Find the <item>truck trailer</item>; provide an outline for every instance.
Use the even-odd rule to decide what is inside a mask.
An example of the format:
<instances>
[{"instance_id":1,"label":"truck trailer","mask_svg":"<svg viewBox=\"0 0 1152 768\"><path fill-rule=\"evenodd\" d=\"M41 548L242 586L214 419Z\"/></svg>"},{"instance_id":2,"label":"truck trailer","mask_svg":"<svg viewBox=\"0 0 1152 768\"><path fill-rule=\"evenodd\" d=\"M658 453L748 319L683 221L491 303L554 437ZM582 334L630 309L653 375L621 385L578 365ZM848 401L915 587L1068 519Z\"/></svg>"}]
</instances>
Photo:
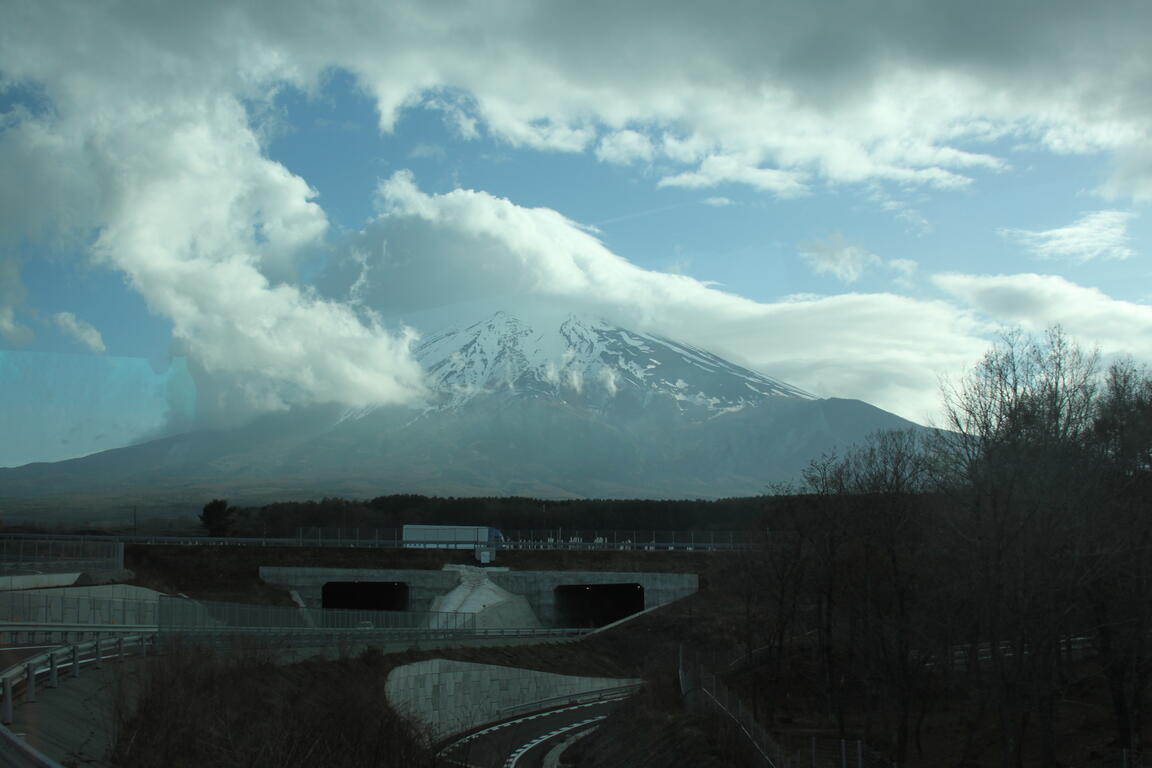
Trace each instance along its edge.
<instances>
[{"instance_id":1,"label":"truck trailer","mask_svg":"<svg viewBox=\"0 0 1152 768\"><path fill-rule=\"evenodd\" d=\"M492 549L498 548L502 535L499 530L486 526L411 525L403 525L402 538L404 548L459 549L467 549L474 550L479 548Z\"/></svg>"}]
</instances>

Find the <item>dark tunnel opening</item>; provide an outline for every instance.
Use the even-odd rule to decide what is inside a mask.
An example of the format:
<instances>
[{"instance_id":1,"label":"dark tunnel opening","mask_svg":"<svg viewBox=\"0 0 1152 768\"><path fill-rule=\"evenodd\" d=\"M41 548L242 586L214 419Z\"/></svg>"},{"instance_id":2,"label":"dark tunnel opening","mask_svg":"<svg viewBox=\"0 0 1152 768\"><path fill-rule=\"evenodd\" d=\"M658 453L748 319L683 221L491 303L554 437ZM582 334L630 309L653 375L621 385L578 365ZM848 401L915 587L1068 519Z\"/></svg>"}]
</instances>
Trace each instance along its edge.
<instances>
[{"instance_id":1,"label":"dark tunnel opening","mask_svg":"<svg viewBox=\"0 0 1152 768\"><path fill-rule=\"evenodd\" d=\"M328 582L322 586L322 608L329 609L383 610L398 611L407 610L409 605L409 585L403 582Z\"/></svg>"},{"instance_id":2,"label":"dark tunnel opening","mask_svg":"<svg viewBox=\"0 0 1152 768\"><path fill-rule=\"evenodd\" d=\"M554 589L557 624L566 627L600 627L644 610L644 589L639 583L623 584L561 585Z\"/></svg>"}]
</instances>

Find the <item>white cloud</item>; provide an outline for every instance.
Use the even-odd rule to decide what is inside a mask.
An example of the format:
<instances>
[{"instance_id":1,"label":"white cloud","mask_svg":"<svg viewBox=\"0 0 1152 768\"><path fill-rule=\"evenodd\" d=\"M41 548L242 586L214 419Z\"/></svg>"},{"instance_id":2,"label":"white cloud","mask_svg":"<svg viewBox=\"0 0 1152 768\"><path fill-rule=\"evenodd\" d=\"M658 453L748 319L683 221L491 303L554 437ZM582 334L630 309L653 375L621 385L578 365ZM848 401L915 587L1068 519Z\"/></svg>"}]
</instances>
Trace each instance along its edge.
<instances>
[{"instance_id":1,"label":"white cloud","mask_svg":"<svg viewBox=\"0 0 1152 768\"><path fill-rule=\"evenodd\" d=\"M698 169L662 177L657 184L661 187L708 188L725 183L740 183L783 197L792 197L803 193L806 189L802 174L773 168L760 167L751 159L732 156L713 155L703 159Z\"/></svg>"},{"instance_id":2,"label":"white cloud","mask_svg":"<svg viewBox=\"0 0 1152 768\"><path fill-rule=\"evenodd\" d=\"M442 159L446 157L447 151L442 145L430 143L419 143L410 150L409 156L415 159Z\"/></svg>"},{"instance_id":3,"label":"white cloud","mask_svg":"<svg viewBox=\"0 0 1152 768\"><path fill-rule=\"evenodd\" d=\"M391 131L403 109L435 98L462 137L482 135L541 150L643 156L649 151L627 126L644 126L661 185L702 189L733 183L787 197L842 183L957 189L1006 166L989 143L1004 138L1063 153L1109 153L1116 166L1106 192L1139 196L1152 189L1149 140L1152 6L1126 2L1060 3L1027 0L997 5L993 21L980 3L946 7L912 1L845 5L830 15L821 3L699 4L685 1L616 4L609 26L593 5L503 0L443 7L414 0L350 0L338 10L304 0L238 5L220 0L158 6L148 0L106 4L43 0L7 8L0 34L2 84L31 83L49 106L39 113L14 108L0 118L0 225L7 240L59 238L74 244L100 232L92 257L124 273L207 371L239 383L235 396L267 408L327 400L356 404L409 399L421 388L405 335L391 333L354 303L314 295L297 279L297 263L322 245L328 220L305 181L265 156L256 116L285 82L315 93L330 68L346 68L376 101L380 128ZM374 277L362 292L381 313L479 295L526 291L628 307L638 323L667 323L667 332L711 342L808 389L864 397L902 412L934 391L934 376L979 346L974 320L948 305L885 295L851 295L764 305L722 293L684 276L645 272L618 257L555 211L525 209L478 191L426 196L401 176L384 185L385 218L360 238ZM11 302L0 302L0 328L21 334ZM416 277L381 289L383 278Z\"/></svg>"},{"instance_id":4,"label":"white cloud","mask_svg":"<svg viewBox=\"0 0 1152 768\"><path fill-rule=\"evenodd\" d=\"M205 408L244 412L330 402L361 405L408 400L422 393L421 372L408 353L411 337L384 329L374 317L317 297L297 280L298 261L322 245L328 222L306 182L262 155L260 128L250 117L284 79L309 82L286 52L259 41L244 24L226 24L224 9L208 6L152 13L141 7L90 13L76 8L75 23L52 30L48 18L58 11L49 4L24 7L16 16L22 34L12 35L12 24L0 31L0 72L42 85L53 109L22 116L14 128L0 134L0 156L16 156L30 184L23 207L33 212L27 225L5 219L6 235L44 238L45 222L62 221L57 238L99 232L88 252L97 263L121 271L153 311L172 322L174 336L194 359L197 369L228 385ZM20 196L25 179L6 176L0 186L6 198Z\"/></svg>"},{"instance_id":5,"label":"white cloud","mask_svg":"<svg viewBox=\"0 0 1152 768\"><path fill-rule=\"evenodd\" d=\"M284 0L274 9L207 0L179 12L156 13L146 0L105 7L48 0L13 12L0 35L1 67L11 79L48 83L52 100L63 90L105 89L111 76L146 100L167 82L187 80L257 98L277 79L314 89L326 68L351 70L377 102L381 128L391 131L404 108L417 103L441 107L463 137L488 134L520 146L574 152L594 148L607 162L666 161L675 164L663 183L699 188L732 181L776 194L793 194L813 180L955 187L970 183L973 173L1006 168L1006 161L980 147L1003 137L1062 153L1112 152L1117 165L1106 189L1116 194L1144 195L1152 182L1152 143L1145 131L1152 109L1144 95L1152 67L1146 30L1152 27L1152 8L1119 0L1082 4L1023 0L989 10L980 4L957 9L900 0L828 14L822 4L779 0L757 3L632 2L606 25L595 7L503 0L441 8L413 0L384 3L348 0L337 14L306 0ZM657 143L625 125L646 125Z\"/></svg>"},{"instance_id":6,"label":"white cloud","mask_svg":"<svg viewBox=\"0 0 1152 768\"><path fill-rule=\"evenodd\" d=\"M0 337L12 344L22 346L32 341L33 333L31 329L19 323L16 319L16 309L25 302L26 290L20 278L19 265L15 258L0 259Z\"/></svg>"},{"instance_id":7,"label":"white cloud","mask_svg":"<svg viewBox=\"0 0 1152 768\"><path fill-rule=\"evenodd\" d=\"M1071 225L1048 230L1036 231L1008 228L999 230L1000 234L1018 242L1028 251L1039 258L1066 260L1082 263L1098 258L1111 259L1127 259L1134 255L1127 229L1130 221L1136 217L1136 213L1114 210L1105 210L1085 214Z\"/></svg>"},{"instance_id":8,"label":"white cloud","mask_svg":"<svg viewBox=\"0 0 1152 768\"><path fill-rule=\"evenodd\" d=\"M889 268L896 272L901 276L905 278L911 278L917 272L919 265L915 260L909 259L889 259L886 263Z\"/></svg>"},{"instance_id":9,"label":"white cloud","mask_svg":"<svg viewBox=\"0 0 1152 768\"><path fill-rule=\"evenodd\" d=\"M867 267L880 263L879 257L861 247L849 244L840 234L834 234L827 239L802 245L801 255L818 274L831 274L844 283L850 284L858 280L863 274Z\"/></svg>"},{"instance_id":10,"label":"white cloud","mask_svg":"<svg viewBox=\"0 0 1152 768\"><path fill-rule=\"evenodd\" d=\"M410 173L400 172L381 184L381 216L348 249L350 255L335 262L323 284L328 295L337 299L358 284L360 297L369 306L392 312L417 325L448 312L481 313L496 307L519 307L533 296L550 306L603 314L631 327L653 330L715 351L823 396L857 397L920 421L937 410L937 376L958 373L977 360L987 344L981 336L984 328L967 313L944 302L919 300L888 294L851 294L831 297L799 296L775 303L756 302L718 290L690 277L641 269L608 250L594 235L550 209L528 209L484 192L465 190L430 195L419 189Z\"/></svg>"},{"instance_id":11,"label":"white cloud","mask_svg":"<svg viewBox=\"0 0 1152 768\"><path fill-rule=\"evenodd\" d=\"M53 314L52 319L60 330L73 340L85 346L91 351L98 354L103 354L106 350L102 336L98 330L90 324L75 317L74 313L66 312Z\"/></svg>"},{"instance_id":12,"label":"white cloud","mask_svg":"<svg viewBox=\"0 0 1152 768\"><path fill-rule=\"evenodd\" d=\"M30 343L33 337L33 333L31 329L17 322L14 308L9 306L0 306L0 337L17 346L22 346Z\"/></svg>"},{"instance_id":13,"label":"white cloud","mask_svg":"<svg viewBox=\"0 0 1152 768\"><path fill-rule=\"evenodd\" d=\"M1133 356L1144 361L1152 361L1152 306L1114 299L1095 288L1083 286L1059 276L1027 273L1006 275L941 274L932 279L936 285L996 322L1007 325L1019 325L1035 332L1057 323L1087 347L1099 345L1105 354Z\"/></svg>"},{"instance_id":14,"label":"white cloud","mask_svg":"<svg viewBox=\"0 0 1152 768\"><path fill-rule=\"evenodd\" d=\"M713 207L726 207L736 204L733 200L727 197L719 196L712 196L704 199L702 202L706 205Z\"/></svg>"},{"instance_id":15,"label":"white cloud","mask_svg":"<svg viewBox=\"0 0 1152 768\"><path fill-rule=\"evenodd\" d=\"M654 155L654 147L649 138L643 134L632 130L621 130L606 135L602 138L595 151L596 156L600 161L621 165L625 165L637 162L651 162Z\"/></svg>"},{"instance_id":16,"label":"white cloud","mask_svg":"<svg viewBox=\"0 0 1152 768\"><path fill-rule=\"evenodd\" d=\"M913 279L919 269L919 265L917 261L910 259L895 258L887 261L886 266L897 274L893 281L898 285L905 288L911 288L913 284Z\"/></svg>"}]
</instances>

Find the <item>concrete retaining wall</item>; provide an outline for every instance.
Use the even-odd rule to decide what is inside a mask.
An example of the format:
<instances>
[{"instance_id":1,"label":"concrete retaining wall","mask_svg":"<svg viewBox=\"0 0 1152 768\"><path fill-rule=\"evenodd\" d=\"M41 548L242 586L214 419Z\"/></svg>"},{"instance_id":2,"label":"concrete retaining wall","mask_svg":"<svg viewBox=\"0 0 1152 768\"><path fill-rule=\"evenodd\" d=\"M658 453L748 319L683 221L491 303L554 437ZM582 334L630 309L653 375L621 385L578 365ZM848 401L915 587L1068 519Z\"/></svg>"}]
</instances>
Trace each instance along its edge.
<instances>
[{"instance_id":1,"label":"concrete retaining wall","mask_svg":"<svg viewBox=\"0 0 1152 768\"><path fill-rule=\"evenodd\" d=\"M559 675L517 668L434 659L396 668L388 676L385 689L390 704L399 712L426 728L434 741L488 723L506 719L524 711L531 711L533 702L546 702L545 706L558 706L587 694L628 685L640 685L640 680Z\"/></svg>"},{"instance_id":2,"label":"concrete retaining wall","mask_svg":"<svg viewBox=\"0 0 1152 768\"><path fill-rule=\"evenodd\" d=\"M72 573L55 573L0 576L0 591L10 591L72 586L80 576L80 572Z\"/></svg>"},{"instance_id":3,"label":"concrete retaining wall","mask_svg":"<svg viewBox=\"0 0 1152 768\"><path fill-rule=\"evenodd\" d=\"M322 586L329 582L377 581L382 582L403 582L409 585L409 609L413 611L430 611L434 598L447 594L460 583L460 573L453 571L429 570L361 569L294 567L262 567L258 568L260 578L267 583L290 590L295 590L308 607L322 607Z\"/></svg>"},{"instance_id":4,"label":"concrete retaining wall","mask_svg":"<svg viewBox=\"0 0 1152 768\"><path fill-rule=\"evenodd\" d=\"M575 571L512 571L499 568L490 568L483 570L490 582L511 593L525 597L534 614L544 626L556 625L555 587L563 585L606 584L640 584L644 589L644 610L658 607L694 593L698 588L697 574L634 572ZM320 607L322 584L332 581L389 581L403 582L409 584L409 608L414 611L431 610L435 598L446 595L461 583L460 571L397 570L261 567L258 572L265 582L297 592L309 607Z\"/></svg>"},{"instance_id":5,"label":"concrete retaining wall","mask_svg":"<svg viewBox=\"0 0 1152 768\"><path fill-rule=\"evenodd\" d=\"M557 620L555 600L555 588L564 585L639 584L644 588L644 610L660 606L694 593L698 590L698 578L697 574L665 573L584 571L496 571L488 574L489 581L512 593L524 595L542 623L547 626L555 625Z\"/></svg>"}]
</instances>

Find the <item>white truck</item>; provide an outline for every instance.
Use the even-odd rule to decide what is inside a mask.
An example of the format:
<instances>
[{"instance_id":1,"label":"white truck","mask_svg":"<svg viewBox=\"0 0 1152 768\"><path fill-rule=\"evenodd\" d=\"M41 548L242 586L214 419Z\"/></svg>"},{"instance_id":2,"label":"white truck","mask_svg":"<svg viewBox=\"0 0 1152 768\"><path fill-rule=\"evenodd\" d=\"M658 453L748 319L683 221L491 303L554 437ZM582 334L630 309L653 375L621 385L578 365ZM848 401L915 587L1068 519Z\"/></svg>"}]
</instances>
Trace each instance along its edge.
<instances>
[{"instance_id":1,"label":"white truck","mask_svg":"<svg viewBox=\"0 0 1152 768\"><path fill-rule=\"evenodd\" d=\"M404 525L402 531L402 540L404 548L456 549L485 550L490 551L498 548L502 535L498 529L486 526L411 525Z\"/></svg>"}]
</instances>

